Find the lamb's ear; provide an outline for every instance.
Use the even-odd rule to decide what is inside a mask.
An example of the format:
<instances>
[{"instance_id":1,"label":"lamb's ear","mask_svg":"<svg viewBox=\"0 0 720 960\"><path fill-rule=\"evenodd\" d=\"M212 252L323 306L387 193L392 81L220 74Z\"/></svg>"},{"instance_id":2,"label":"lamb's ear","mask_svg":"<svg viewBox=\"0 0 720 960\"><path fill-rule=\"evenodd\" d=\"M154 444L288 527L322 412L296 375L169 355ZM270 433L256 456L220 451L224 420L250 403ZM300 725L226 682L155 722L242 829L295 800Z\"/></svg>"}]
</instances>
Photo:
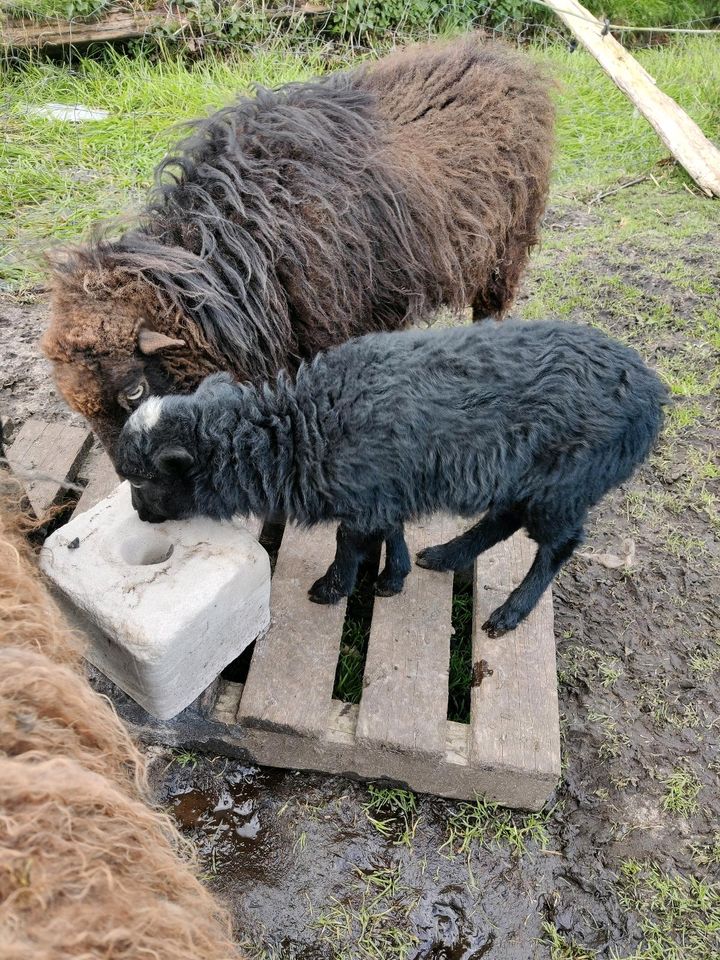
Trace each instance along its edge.
<instances>
[{"instance_id":1,"label":"lamb's ear","mask_svg":"<svg viewBox=\"0 0 720 960\"><path fill-rule=\"evenodd\" d=\"M181 446L166 446L161 449L154 455L153 460L156 469L162 474L178 476L185 473L191 468L195 461L193 455L185 448Z\"/></svg>"},{"instance_id":2,"label":"lamb's ear","mask_svg":"<svg viewBox=\"0 0 720 960\"><path fill-rule=\"evenodd\" d=\"M230 386L235 383L234 379L230 373L226 372L222 372L208 375L200 384L196 390L196 396L203 397L201 396L210 395L218 388L225 386Z\"/></svg>"},{"instance_id":3,"label":"lamb's ear","mask_svg":"<svg viewBox=\"0 0 720 960\"><path fill-rule=\"evenodd\" d=\"M184 340L172 338L162 333L144 327L140 329L138 336L138 346L141 353L145 355L151 355L166 349L181 347L186 345Z\"/></svg>"}]
</instances>

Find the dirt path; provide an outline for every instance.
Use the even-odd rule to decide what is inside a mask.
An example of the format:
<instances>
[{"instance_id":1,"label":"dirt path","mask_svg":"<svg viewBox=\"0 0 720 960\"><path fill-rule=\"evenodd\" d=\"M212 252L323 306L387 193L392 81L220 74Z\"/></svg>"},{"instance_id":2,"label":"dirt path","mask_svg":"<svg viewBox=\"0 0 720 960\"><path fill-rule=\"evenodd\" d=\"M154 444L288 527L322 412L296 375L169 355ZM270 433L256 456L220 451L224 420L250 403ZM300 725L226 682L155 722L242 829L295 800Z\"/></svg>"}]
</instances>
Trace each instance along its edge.
<instances>
[{"instance_id":1,"label":"dirt path","mask_svg":"<svg viewBox=\"0 0 720 960\"><path fill-rule=\"evenodd\" d=\"M6 440L11 441L14 433L30 416L37 415L49 420L66 419L81 420L71 413L58 395L52 382L50 365L41 354L38 343L48 323L48 306L41 297L29 303L20 302L0 294L0 406L0 415L5 426Z\"/></svg>"}]
</instances>

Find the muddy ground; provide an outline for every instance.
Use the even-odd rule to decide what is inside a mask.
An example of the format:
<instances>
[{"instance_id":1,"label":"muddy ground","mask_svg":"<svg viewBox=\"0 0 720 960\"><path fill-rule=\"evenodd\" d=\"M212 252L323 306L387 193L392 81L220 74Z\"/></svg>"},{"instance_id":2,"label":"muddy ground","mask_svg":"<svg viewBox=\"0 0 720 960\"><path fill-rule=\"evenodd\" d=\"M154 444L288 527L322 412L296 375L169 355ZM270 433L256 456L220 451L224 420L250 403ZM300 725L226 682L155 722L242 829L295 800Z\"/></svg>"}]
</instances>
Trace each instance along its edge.
<instances>
[{"instance_id":1,"label":"muddy ground","mask_svg":"<svg viewBox=\"0 0 720 960\"><path fill-rule=\"evenodd\" d=\"M198 845L208 882L231 906L241 938L253 955L292 958L431 958L448 960L617 957L720 958L720 908L717 897L703 900L689 878L720 881L720 752L717 748L720 692L718 395L720 286L715 236L705 216L676 203L677 183L663 197L642 186L632 200L623 193L596 207L566 197L549 213L544 248L533 262L517 312L531 317L546 312L595 322L632 343L667 375L676 397L662 444L648 465L595 511L585 546L563 571L554 588L563 748L563 780L540 820L477 811L424 796L406 813L368 810L369 788L343 779L255 768L222 759L152 750L157 797ZM65 416L33 346L46 317L42 296L30 305L0 301L2 352L2 411L15 429L30 413ZM627 217L635 217L632 241L623 238ZM608 554L629 559L619 569Z\"/></svg>"}]
</instances>

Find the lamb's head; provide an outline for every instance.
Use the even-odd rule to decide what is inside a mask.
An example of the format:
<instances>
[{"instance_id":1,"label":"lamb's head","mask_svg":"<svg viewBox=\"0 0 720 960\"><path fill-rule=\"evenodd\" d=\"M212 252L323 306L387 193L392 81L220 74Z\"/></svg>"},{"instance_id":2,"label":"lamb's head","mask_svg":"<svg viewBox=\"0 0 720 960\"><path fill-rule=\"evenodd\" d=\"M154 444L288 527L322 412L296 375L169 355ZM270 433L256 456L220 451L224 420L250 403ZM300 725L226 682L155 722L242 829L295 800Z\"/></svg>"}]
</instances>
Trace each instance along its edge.
<instances>
[{"instance_id":1,"label":"lamb's head","mask_svg":"<svg viewBox=\"0 0 720 960\"><path fill-rule=\"evenodd\" d=\"M191 397L150 397L132 414L122 429L117 447L116 467L120 476L129 481L132 489L132 503L141 520L156 523L172 519L183 519L199 513L196 492L198 475L202 468L201 460L194 449L193 438L197 413Z\"/></svg>"},{"instance_id":2,"label":"lamb's head","mask_svg":"<svg viewBox=\"0 0 720 960\"><path fill-rule=\"evenodd\" d=\"M210 359L192 325L179 309L168 305L150 282L110 264L104 266L98 254L91 263L89 249L80 253L76 251L54 270L52 281L51 323L42 340L42 348L52 363L58 388L68 404L87 419L114 461L121 428L133 411L148 397L190 392L206 375L219 368Z\"/></svg>"},{"instance_id":3,"label":"lamb's head","mask_svg":"<svg viewBox=\"0 0 720 960\"><path fill-rule=\"evenodd\" d=\"M229 374L221 373L206 378L192 395L184 396L150 397L133 412L122 429L117 447L116 467L120 476L129 481L132 489L132 503L142 521L157 522L173 519L183 519L200 514L222 519L230 515L226 498L216 487L210 475L211 464L208 450L215 454L218 450L219 430L228 414L232 420L231 405L237 386ZM204 437L207 449L199 449L200 437Z\"/></svg>"}]
</instances>

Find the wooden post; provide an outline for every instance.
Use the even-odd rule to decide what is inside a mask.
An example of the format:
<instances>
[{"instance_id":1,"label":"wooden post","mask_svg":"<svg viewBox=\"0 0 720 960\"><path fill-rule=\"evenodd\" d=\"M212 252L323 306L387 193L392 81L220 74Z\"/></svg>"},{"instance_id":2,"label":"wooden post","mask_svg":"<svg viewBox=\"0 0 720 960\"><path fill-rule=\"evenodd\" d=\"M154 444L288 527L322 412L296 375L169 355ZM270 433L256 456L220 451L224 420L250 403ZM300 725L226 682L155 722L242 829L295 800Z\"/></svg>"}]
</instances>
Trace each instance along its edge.
<instances>
[{"instance_id":1,"label":"wooden post","mask_svg":"<svg viewBox=\"0 0 720 960\"><path fill-rule=\"evenodd\" d=\"M632 55L609 33L603 35L604 25L576 0L545 0L548 4L650 123L676 160L680 163L707 196L720 198L720 152L704 135L699 127L678 105L674 100L657 88L655 81Z\"/></svg>"}]
</instances>

